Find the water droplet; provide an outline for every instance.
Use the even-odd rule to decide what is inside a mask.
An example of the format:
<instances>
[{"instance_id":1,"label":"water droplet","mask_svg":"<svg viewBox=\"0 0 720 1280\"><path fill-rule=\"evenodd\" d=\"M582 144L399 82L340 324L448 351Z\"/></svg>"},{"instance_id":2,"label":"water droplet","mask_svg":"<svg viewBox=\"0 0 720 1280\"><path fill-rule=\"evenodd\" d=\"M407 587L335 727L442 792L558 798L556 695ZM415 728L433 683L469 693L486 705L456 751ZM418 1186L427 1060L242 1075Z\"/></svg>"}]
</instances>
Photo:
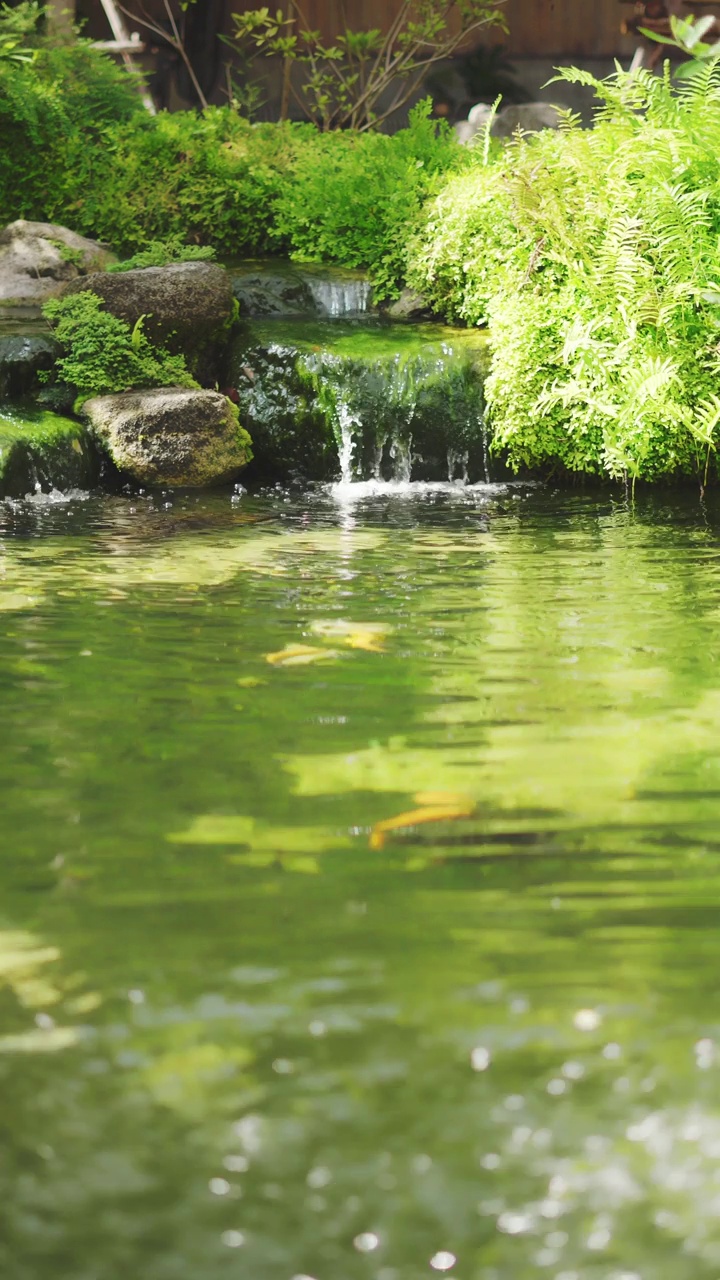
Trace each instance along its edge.
<instances>
[{"instance_id":1,"label":"water droplet","mask_svg":"<svg viewBox=\"0 0 720 1280\"><path fill-rule=\"evenodd\" d=\"M573 1019L574 1026L579 1030L584 1031L592 1031L597 1029L601 1025L602 1018L599 1012L593 1009L581 1009L576 1012Z\"/></svg>"},{"instance_id":2,"label":"water droplet","mask_svg":"<svg viewBox=\"0 0 720 1280\"><path fill-rule=\"evenodd\" d=\"M355 1237L353 1242L355 1247L359 1252L366 1253L372 1252L378 1248L380 1242L378 1236L371 1232L364 1232Z\"/></svg>"},{"instance_id":3,"label":"water droplet","mask_svg":"<svg viewBox=\"0 0 720 1280\"><path fill-rule=\"evenodd\" d=\"M454 1266L457 1260L455 1256L448 1251L438 1251L430 1260L430 1266L435 1270L443 1272L448 1271Z\"/></svg>"},{"instance_id":4,"label":"water droplet","mask_svg":"<svg viewBox=\"0 0 720 1280\"><path fill-rule=\"evenodd\" d=\"M240 1173L245 1172L249 1169L249 1161L245 1156L239 1155L228 1155L223 1160L223 1165L228 1171Z\"/></svg>"},{"instance_id":5,"label":"water droplet","mask_svg":"<svg viewBox=\"0 0 720 1280\"><path fill-rule=\"evenodd\" d=\"M272 1069L275 1073L283 1075L292 1074L294 1070L292 1062L286 1059L275 1059L272 1064Z\"/></svg>"},{"instance_id":6,"label":"water droplet","mask_svg":"<svg viewBox=\"0 0 720 1280\"><path fill-rule=\"evenodd\" d=\"M223 1244L231 1248L237 1248L242 1247L245 1242L245 1237L242 1232L235 1230L229 1230L222 1233L221 1239Z\"/></svg>"},{"instance_id":7,"label":"water droplet","mask_svg":"<svg viewBox=\"0 0 720 1280\"><path fill-rule=\"evenodd\" d=\"M489 1067L491 1060L491 1056L489 1050L482 1046L476 1046L472 1051L470 1056L472 1069L477 1072L485 1071Z\"/></svg>"},{"instance_id":8,"label":"water droplet","mask_svg":"<svg viewBox=\"0 0 720 1280\"><path fill-rule=\"evenodd\" d=\"M532 1219L526 1214L507 1211L498 1216L497 1225L498 1229L506 1234L513 1235L522 1234L528 1231L532 1226Z\"/></svg>"},{"instance_id":9,"label":"water droplet","mask_svg":"<svg viewBox=\"0 0 720 1280\"><path fill-rule=\"evenodd\" d=\"M128 1000L132 1003L138 1005L145 1002L145 995L143 991L138 989L133 989L128 992Z\"/></svg>"},{"instance_id":10,"label":"water droplet","mask_svg":"<svg viewBox=\"0 0 720 1280\"><path fill-rule=\"evenodd\" d=\"M332 1180L332 1174L329 1168L319 1166L310 1170L307 1176L306 1181L308 1186L314 1189L321 1189L329 1185Z\"/></svg>"},{"instance_id":11,"label":"water droplet","mask_svg":"<svg viewBox=\"0 0 720 1280\"><path fill-rule=\"evenodd\" d=\"M215 1177L209 1180L209 1188L212 1194L219 1196L223 1196L228 1195L231 1189L230 1184L226 1179L219 1177Z\"/></svg>"},{"instance_id":12,"label":"water droplet","mask_svg":"<svg viewBox=\"0 0 720 1280\"><path fill-rule=\"evenodd\" d=\"M567 1091L568 1086L566 1081L560 1078L553 1078L547 1084L546 1089L548 1093L554 1096L559 1096L563 1094Z\"/></svg>"}]
</instances>

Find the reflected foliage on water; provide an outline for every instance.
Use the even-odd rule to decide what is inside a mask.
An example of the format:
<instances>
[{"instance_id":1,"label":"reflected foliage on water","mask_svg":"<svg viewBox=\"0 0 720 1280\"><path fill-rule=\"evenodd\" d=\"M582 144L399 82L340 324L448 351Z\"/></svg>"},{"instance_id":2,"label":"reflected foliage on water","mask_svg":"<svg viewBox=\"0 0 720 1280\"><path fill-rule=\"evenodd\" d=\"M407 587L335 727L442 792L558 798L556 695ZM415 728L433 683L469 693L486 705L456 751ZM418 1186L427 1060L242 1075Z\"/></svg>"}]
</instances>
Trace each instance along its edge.
<instances>
[{"instance_id":1,"label":"reflected foliage on water","mask_svg":"<svg viewBox=\"0 0 720 1280\"><path fill-rule=\"evenodd\" d=\"M0 677L3 709L0 976L1 1274L11 1280L113 1280L124 1271L147 1280L294 1280L412 1280L444 1272L464 1280L716 1280L720 1265L718 905L720 543L716 515L691 499L657 499L632 511L608 499L500 487L335 501L328 494L49 500L0 507ZM303 649L327 654L322 661L267 660Z\"/></svg>"}]
</instances>

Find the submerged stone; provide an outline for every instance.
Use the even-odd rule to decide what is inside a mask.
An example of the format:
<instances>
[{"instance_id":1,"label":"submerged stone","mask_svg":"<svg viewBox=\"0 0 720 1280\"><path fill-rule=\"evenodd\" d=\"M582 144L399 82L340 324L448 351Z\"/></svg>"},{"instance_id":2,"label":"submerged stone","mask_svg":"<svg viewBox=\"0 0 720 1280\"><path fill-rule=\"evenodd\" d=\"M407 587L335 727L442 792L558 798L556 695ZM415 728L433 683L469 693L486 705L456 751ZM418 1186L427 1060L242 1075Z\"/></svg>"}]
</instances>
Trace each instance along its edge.
<instances>
[{"instance_id":1,"label":"submerged stone","mask_svg":"<svg viewBox=\"0 0 720 1280\"><path fill-rule=\"evenodd\" d=\"M339 475L344 479L389 478L430 480L458 478L482 479L485 473L484 403L485 339L478 331L454 330L438 325L318 324L267 321L250 326L233 341L227 379L236 391L242 418L253 436L256 473L267 477L325 479Z\"/></svg>"},{"instance_id":2,"label":"submerged stone","mask_svg":"<svg viewBox=\"0 0 720 1280\"><path fill-rule=\"evenodd\" d=\"M184 487L204 487L233 480L251 457L250 438L239 422L237 408L223 395L214 391L171 388L127 392L89 399L83 407L83 412L119 470L142 483Z\"/></svg>"},{"instance_id":3,"label":"submerged stone","mask_svg":"<svg viewBox=\"0 0 720 1280\"><path fill-rule=\"evenodd\" d=\"M44 410L25 408L14 409L4 406L0 414L0 497L19 497L40 490L85 488L94 480L97 470L97 455L87 432L80 423Z\"/></svg>"}]
</instances>

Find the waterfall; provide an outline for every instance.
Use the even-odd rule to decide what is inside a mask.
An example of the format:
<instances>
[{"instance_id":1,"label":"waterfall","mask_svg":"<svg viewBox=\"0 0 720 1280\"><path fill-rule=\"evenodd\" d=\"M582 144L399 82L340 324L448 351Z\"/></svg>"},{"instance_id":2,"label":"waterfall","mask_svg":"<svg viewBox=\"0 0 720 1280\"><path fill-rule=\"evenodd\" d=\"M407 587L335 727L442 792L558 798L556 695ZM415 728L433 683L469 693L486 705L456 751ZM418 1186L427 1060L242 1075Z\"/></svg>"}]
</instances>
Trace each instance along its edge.
<instances>
[{"instance_id":1,"label":"waterfall","mask_svg":"<svg viewBox=\"0 0 720 1280\"><path fill-rule=\"evenodd\" d=\"M360 279L321 279L308 275L307 283L319 311L327 317L336 318L365 314L369 311L371 298L371 286L368 281Z\"/></svg>"},{"instance_id":2,"label":"waterfall","mask_svg":"<svg viewBox=\"0 0 720 1280\"><path fill-rule=\"evenodd\" d=\"M350 484L353 479L353 464L355 449L355 431L359 426L348 405L339 400L336 405L336 413L340 436L338 451L342 484Z\"/></svg>"},{"instance_id":3,"label":"waterfall","mask_svg":"<svg viewBox=\"0 0 720 1280\"><path fill-rule=\"evenodd\" d=\"M395 436L392 441L390 449L390 456L393 460L394 468L393 480L402 483L410 483L412 468L412 436L404 437Z\"/></svg>"}]
</instances>

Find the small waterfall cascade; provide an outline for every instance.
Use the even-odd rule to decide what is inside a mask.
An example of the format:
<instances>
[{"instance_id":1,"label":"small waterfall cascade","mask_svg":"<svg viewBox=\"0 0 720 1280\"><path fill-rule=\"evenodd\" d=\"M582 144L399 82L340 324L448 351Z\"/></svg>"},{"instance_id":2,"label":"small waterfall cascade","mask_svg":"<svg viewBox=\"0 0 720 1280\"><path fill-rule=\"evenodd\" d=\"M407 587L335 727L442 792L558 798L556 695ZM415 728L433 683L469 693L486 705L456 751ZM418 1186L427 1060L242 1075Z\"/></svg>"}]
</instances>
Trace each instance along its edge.
<instances>
[{"instance_id":1,"label":"small waterfall cascade","mask_svg":"<svg viewBox=\"0 0 720 1280\"><path fill-rule=\"evenodd\" d=\"M306 281L320 314L333 319L365 315L370 311L371 301L371 284L365 279L324 278L308 275Z\"/></svg>"},{"instance_id":2,"label":"small waterfall cascade","mask_svg":"<svg viewBox=\"0 0 720 1280\"><path fill-rule=\"evenodd\" d=\"M257 474L340 481L343 486L367 481L405 485L414 481L469 483L485 480L488 442L484 434L484 339L480 334L432 325L392 325L369 317L362 322L337 320L320 322L267 320L250 324L234 349L226 383L237 391L241 418L252 436Z\"/></svg>"}]
</instances>

